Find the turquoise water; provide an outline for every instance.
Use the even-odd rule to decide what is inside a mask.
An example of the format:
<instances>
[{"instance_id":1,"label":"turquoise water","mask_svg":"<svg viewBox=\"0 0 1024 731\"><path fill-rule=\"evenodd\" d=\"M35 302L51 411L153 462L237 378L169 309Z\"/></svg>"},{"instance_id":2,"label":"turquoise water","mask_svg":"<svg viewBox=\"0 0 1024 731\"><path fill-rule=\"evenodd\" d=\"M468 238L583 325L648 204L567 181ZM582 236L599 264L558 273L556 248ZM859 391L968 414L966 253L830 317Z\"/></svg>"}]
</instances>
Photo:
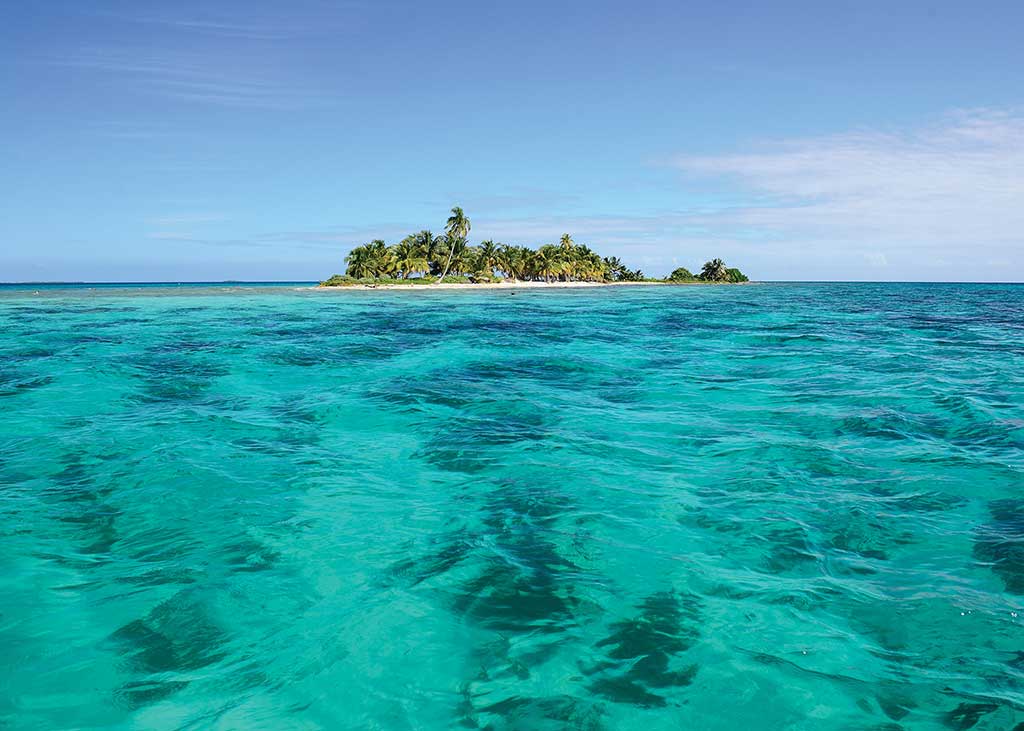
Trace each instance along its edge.
<instances>
[{"instance_id":1,"label":"turquoise water","mask_svg":"<svg viewBox=\"0 0 1024 731\"><path fill-rule=\"evenodd\" d=\"M744 287L617 288L550 292L318 292L292 287L0 288L0 729L875 729L1013 729L1024 714L1024 286L770 284Z\"/></svg>"}]
</instances>

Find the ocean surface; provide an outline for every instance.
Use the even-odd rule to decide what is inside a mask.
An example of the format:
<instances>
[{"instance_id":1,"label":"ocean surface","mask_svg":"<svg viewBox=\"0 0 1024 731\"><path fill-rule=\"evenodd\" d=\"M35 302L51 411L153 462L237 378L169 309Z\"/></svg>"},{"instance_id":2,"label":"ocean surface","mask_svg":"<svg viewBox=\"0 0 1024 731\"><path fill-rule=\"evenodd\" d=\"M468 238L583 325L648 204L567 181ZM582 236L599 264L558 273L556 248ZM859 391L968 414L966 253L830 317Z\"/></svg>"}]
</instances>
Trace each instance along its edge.
<instances>
[{"instance_id":1,"label":"ocean surface","mask_svg":"<svg viewBox=\"0 0 1024 731\"><path fill-rule=\"evenodd\" d=\"M767 284L738 287L633 287L552 291L313 291L301 286L0 286L0 729L391 730L421 729L1010 730L1024 725L1024 285Z\"/></svg>"}]
</instances>

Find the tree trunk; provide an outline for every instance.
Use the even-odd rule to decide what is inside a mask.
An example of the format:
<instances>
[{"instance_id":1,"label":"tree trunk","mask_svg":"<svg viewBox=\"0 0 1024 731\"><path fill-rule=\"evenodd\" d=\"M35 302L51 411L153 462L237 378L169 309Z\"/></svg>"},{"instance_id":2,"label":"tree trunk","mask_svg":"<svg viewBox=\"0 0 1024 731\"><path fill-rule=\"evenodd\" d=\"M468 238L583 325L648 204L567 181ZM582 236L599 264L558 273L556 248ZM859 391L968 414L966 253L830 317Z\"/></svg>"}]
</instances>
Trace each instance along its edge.
<instances>
[{"instance_id":1,"label":"tree trunk","mask_svg":"<svg viewBox=\"0 0 1024 731\"><path fill-rule=\"evenodd\" d=\"M448 260L444 269L438 280L437 284L441 284L444 278L447 274L448 270L450 266L453 254L453 249L449 254Z\"/></svg>"}]
</instances>

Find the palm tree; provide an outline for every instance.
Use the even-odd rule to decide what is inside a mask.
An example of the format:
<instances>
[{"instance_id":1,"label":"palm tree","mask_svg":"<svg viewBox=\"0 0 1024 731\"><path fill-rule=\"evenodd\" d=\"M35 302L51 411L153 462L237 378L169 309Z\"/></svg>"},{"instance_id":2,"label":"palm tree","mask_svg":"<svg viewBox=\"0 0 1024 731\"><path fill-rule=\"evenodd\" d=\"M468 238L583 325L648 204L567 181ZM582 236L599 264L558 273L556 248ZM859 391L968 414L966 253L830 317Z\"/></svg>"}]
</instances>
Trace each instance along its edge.
<instances>
[{"instance_id":1,"label":"palm tree","mask_svg":"<svg viewBox=\"0 0 1024 731\"><path fill-rule=\"evenodd\" d=\"M575 254L575 246L572 237L567 233L560 237L558 252L562 264L560 274L560 278L564 281L574 279L577 274L577 264Z\"/></svg>"},{"instance_id":2,"label":"palm tree","mask_svg":"<svg viewBox=\"0 0 1024 731\"><path fill-rule=\"evenodd\" d=\"M445 266L438 278L438 283L449 274L460 274L470 267L471 261L471 251L466 238L452 238L446 235L443 240L442 254L445 259Z\"/></svg>"},{"instance_id":3,"label":"palm tree","mask_svg":"<svg viewBox=\"0 0 1024 731\"><path fill-rule=\"evenodd\" d=\"M447 234L456 238L467 238L471 228L471 222L465 215L462 208L457 206L451 209L452 215L447 219L445 232Z\"/></svg>"},{"instance_id":4,"label":"palm tree","mask_svg":"<svg viewBox=\"0 0 1024 731\"><path fill-rule=\"evenodd\" d=\"M700 277L703 281L717 282L728 281L729 277L729 273L722 259L716 258L707 262L703 265Z\"/></svg>"},{"instance_id":5,"label":"palm tree","mask_svg":"<svg viewBox=\"0 0 1024 731\"><path fill-rule=\"evenodd\" d=\"M397 260L393 253L382 240L377 239L365 245L353 248L345 259L348 264L347 274L358 278L369 277L380 277L389 276L397 273Z\"/></svg>"},{"instance_id":6,"label":"palm tree","mask_svg":"<svg viewBox=\"0 0 1024 731\"><path fill-rule=\"evenodd\" d=\"M378 239L371 242L368 246L368 252L372 262L371 265L374 271L374 276L379 277L391 276L397 273L397 260L392 251L383 240Z\"/></svg>"},{"instance_id":7,"label":"palm tree","mask_svg":"<svg viewBox=\"0 0 1024 731\"><path fill-rule=\"evenodd\" d=\"M428 259L424 256L416 235L409 235L393 247L392 252L396 260L397 270L402 273L403 279L409 279L412 273L425 271L429 266Z\"/></svg>"},{"instance_id":8,"label":"palm tree","mask_svg":"<svg viewBox=\"0 0 1024 731\"><path fill-rule=\"evenodd\" d=\"M452 214L446 222L445 237L447 241L449 254L447 263L438 280L439 284L447 274L452 262L452 258L458 246L464 251L471 226L470 222L460 207L456 206L451 209Z\"/></svg>"},{"instance_id":9,"label":"palm tree","mask_svg":"<svg viewBox=\"0 0 1024 731\"><path fill-rule=\"evenodd\" d=\"M623 276L628 270L623 263L618 257L607 257L602 260L608 275L612 281L617 281L623 279Z\"/></svg>"},{"instance_id":10,"label":"palm tree","mask_svg":"<svg viewBox=\"0 0 1024 731\"><path fill-rule=\"evenodd\" d=\"M351 277L360 278L372 276L372 272L369 265L370 260L366 246L355 246L344 259L347 265L346 271L346 275Z\"/></svg>"},{"instance_id":11,"label":"palm tree","mask_svg":"<svg viewBox=\"0 0 1024 731\"><path fill-rule=\"evenodd\" d=\"M512 245L503 245L499 246L497 253L497 267L510 278L515 281L525 276L530 253L525 247Z\"/></svg>"},{"instance_id":12,"label":"palm tree","mask_svg":"<svg viewBox=\"0 0 1024 731\"><path fill-rule=\"evenodd\" d=\"M564 271L564 264L559 255L559 250L553 246L547 245L542 247L532 256L532 267L537 276L544 278L545 282L550 283L552 276L556 277Z\"/></svg>"},{"instance_id":13,"label":"palm tree","mask_svg":"<svg viewBox=\"0 0 1024 731\"><path fill-rule=\"evenodd\" d=\"M600 256L584 245L577 245L574 249L574 273L580 278L589 281L603 281L607 276L607 268Z\"/></svg>"},{"instance_id":14,"label":"palm tree","mask_svg":"<svg viewBox=\"0 0 1024 731\"><path fill-rule=\"evenodd\" d=\"M460 275L465 275L475 273L478 259L478 248L469 246L466 239L459 239L457 245L454 250L449 274Z\"/></svg>"},{"instance_id":15,"label":"palm tree","mask_svg":"<svg viewBox=\"0 0 1024 731\"><path fill-rule=\"evenodd\" d=\"M498 251L497 247L492 240L486 240L481 243L477 249L476 256L477 259L475 269L477 271L486 273L492 277L493 271L498 265Z\"/></svg>"},{"instance_id":16,"label":"palm tree","mask_svg":"<svg viewBox=\"0 0 1024 731\"><path fill-rule=\"evenodd\" d=\"M428 263L428 267L432 274L437 274L440 270L439 259L442 255L441 246L442 242L441 238L433 235L431 231L427 230L423 230L415 235L416 242Z\"/></svg>"}]
</instances>

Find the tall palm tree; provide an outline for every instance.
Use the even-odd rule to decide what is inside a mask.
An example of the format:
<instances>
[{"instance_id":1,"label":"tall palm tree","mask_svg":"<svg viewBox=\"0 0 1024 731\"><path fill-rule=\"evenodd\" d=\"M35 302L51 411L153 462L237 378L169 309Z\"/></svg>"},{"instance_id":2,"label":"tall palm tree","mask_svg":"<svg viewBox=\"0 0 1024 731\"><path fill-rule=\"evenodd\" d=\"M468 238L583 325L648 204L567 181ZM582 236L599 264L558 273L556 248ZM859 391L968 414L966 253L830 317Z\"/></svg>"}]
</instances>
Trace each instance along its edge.
<instances>
[{"instance_id":1,"label":"tall palm tree","mask_svg":"<svg viewBox=\"0 0 1024 731\"><path fill-rule=\"evenodd\" d=\"M728 281L729 277L729 273L722 259L716 258L705 263L702 268L700 278L705 281L717 282Z\"/></svg>"},{"instance_id":2,"label":"tall palm tree","mask_svg":"<svg viewBox=\"0 0 1024 731\"><path fill-rule=\"evenodd\" d=\"M572 280L578 275L575 253L575 246L572 238L567 232L561 236L559 244L559 251L560 259L562 264L561 268L560 277L563 281Z\"/></svg>"},{"instance_id":3,"label":"tall palm tree","mask_svg":"<svg viewBox=\"0 0 1024 731\"><path fill-rule=\"evenodd\" d=\"M461 207L456 206L451 209L452 215L447 219L445 233L456 238L467 238L471 228L471 222L465 215Z\"/></svg>"},{"instance_id":4,"label":"tall palm tree","mask_svg":"<svg viewBox=\"0 0 1024 731\"><path fill-rule=\"evenodd\" d=\"M451 265L453 255L458 247L465 249L469 232L471 228L470 220L465 215L461 207L456 206L451 209L451 214L446 223L445 236L448 246L448 260L438 280L439 285L447 273Z\"/></svg>"},{"instance_id":5,"label":"tall palm tree","mask_svg":"<svg viewBox=\"0 0 1024 731\"><path fill-rule=\"evenodd\" d=\"M452 238L447 235L442 237L441 256L444 262L444 267L438 272L438 283L449 274L458 274L470 267L472 252L465 238Z\"/></svg>"}]
</instances>

